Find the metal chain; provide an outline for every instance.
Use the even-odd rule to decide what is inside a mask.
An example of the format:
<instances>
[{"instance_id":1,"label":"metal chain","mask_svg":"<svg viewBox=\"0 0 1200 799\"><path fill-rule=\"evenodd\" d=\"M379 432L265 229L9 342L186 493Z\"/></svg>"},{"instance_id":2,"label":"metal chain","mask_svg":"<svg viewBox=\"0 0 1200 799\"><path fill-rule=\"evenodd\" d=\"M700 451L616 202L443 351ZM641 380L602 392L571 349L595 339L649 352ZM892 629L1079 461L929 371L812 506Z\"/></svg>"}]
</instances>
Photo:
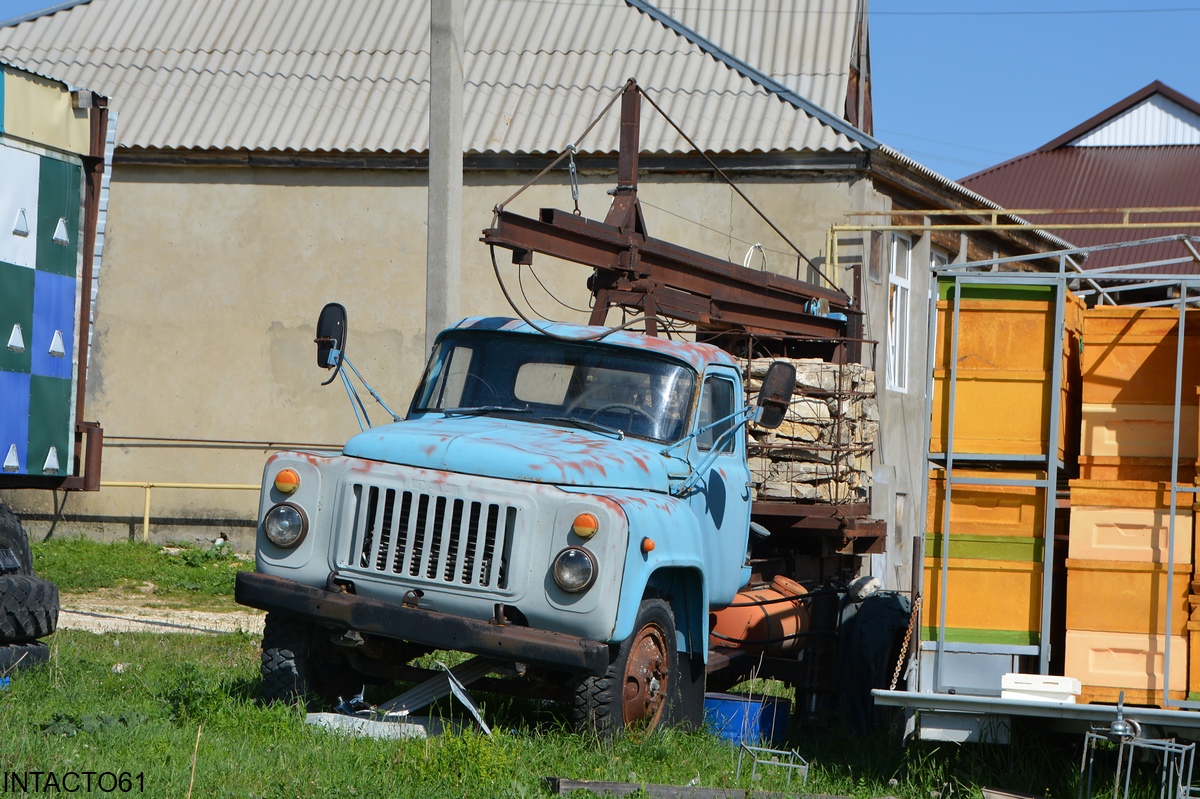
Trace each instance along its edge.
<instances>
[{"instance_id":1,"label":"metal chain","mask_svg":"<svg viewBox=\"0 0 1200 799\"><path fill-rule=\"evenodd\" d=\"M900 653L890 685L889 690L895 690L902 672L908 650L918 615L921 602L921 597L918 595L914 601L907 630L903 640Z\"/></svg>"}]
</instances>

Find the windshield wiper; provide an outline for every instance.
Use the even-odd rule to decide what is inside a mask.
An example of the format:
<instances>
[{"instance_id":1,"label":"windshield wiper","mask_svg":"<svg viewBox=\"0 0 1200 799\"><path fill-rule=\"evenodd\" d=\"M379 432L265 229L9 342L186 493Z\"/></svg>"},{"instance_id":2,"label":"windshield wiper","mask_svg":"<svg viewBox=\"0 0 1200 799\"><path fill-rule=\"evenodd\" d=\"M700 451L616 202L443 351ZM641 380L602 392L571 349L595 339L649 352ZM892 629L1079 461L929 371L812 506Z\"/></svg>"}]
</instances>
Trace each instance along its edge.
<instances>
[{"instance_id":1,"label":"windshield wiper","mask_svg":"<svg viewBox=\"0 0 1200 799\"><path fill-rule=\"evenodd\" d=\"M619 440L623 440L626 434L622 430L594 422L573 417L559 416L544 416L539 419L543 421L563 423L591 431L612 435Z\"/></svg>"},{"instance_id":2,"label":"windshield wiper","mask_svg":"<svg viewBox=\"0 0 1200 799\"><path fill-rule=\"evenodd\" d=\"M462 416L485 415L496 413L505 413L522 415L526 415L530 413L529 407L518 407L494 405L484 405L482 406L476 406L442 409L442 413L447 416Z\"/></svg>"}]
</instances>

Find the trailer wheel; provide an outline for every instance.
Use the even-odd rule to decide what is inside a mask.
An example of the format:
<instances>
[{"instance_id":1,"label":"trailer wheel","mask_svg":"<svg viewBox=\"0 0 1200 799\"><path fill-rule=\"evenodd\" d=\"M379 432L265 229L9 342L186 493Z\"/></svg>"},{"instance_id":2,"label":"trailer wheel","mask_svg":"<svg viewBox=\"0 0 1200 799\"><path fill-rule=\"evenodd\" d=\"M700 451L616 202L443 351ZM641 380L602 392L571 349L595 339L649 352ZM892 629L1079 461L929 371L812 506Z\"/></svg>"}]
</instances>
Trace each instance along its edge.
<instances>
[{"instance_id":1,"label":"trailer wheel","mask_svg":"<svg viewBox=\"0 0 1200 799\"><path fill-rule=\"evenodd\" d=\"M34 642L0 645L0 677L8 676L18 670L46 663L49 658L49 648L44 642L36 641Z\"/></svg>"},{"instance_id":2,"label":"trailer wheel","mask_svg":"<svg viewBox=\"0 0 1200 799\"><path fill-rule=\"evenodd\" d=\"M318 628L293 618L275 613L268 613L265 619L261 658L262 696L267 703L304 701L313 711L334 703L340 698L348 700L363 690L363 679L350 668L341 654L332 650L332 645L322 644Z\"/></svg>"},{"instance_id":3,"label":"trailer wheel","mask_svg":"<svg viewBox=\"0 0 1200 799\"><path fill-rule=\"evenodd\" d=\"M0 505L0 549L8 549L15 557L19 565L15 573L28 576L33 574L32 565L32 556L27 534L20 522L19 518L11 509L4 505ZM4 572L3 565L0 565L0 573Z\"/></svg>"},{"instance_id":4,"label":"trailer wheel","mask_svg":"<svg viewBox=\"0 0 1200 799\"><path fill-rule=\"evenodd\" d=\"M606 738L622 732L649 734L663 721L678 689L678 654L675 647L675 625L670 607L662 599L652 598L642 602L630 637L613 649L609 666L604 675L580 679L574 694L573 720L579 728L593 730Z\"/></svg>"},{"instance_id":5,"label":"trailer wheel","mask_svg":"<svg viewBox=\"0 0 1200 799\"><path fill-rule=\"evenodd\" d=\"M13 574L0 576L0 644L29 642L49 635L55 631L59 612L59 591L54 583L35 577Z\"/></svg>"}]
</instances>

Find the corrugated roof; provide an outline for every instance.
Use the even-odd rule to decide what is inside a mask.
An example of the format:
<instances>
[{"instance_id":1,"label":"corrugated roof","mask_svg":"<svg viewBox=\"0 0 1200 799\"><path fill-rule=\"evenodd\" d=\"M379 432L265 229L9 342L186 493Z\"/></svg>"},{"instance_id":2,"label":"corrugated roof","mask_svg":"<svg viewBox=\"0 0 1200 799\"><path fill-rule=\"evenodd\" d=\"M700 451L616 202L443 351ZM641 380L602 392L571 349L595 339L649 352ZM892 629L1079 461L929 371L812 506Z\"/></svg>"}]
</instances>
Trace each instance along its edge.
<instances>
[{"instance_id":1,"label":"corrugated roof","mask_svg":"<svg viewBox=\"0 0 1200 799\"><path fill-rule=\"evenodd\" d=\"M6 60L102 91L121 113L120 147L155 148L419 153L427 150L429 4L423 0L210 0L191 3L164 3L159 0L96 0L0 30L0 52ZM778 98L674 32L618 0L466 0L464 147L472 153L555 153L574 140L630 77L634 77L700 146L715 152L820 152L861 150L859 142ZM773 65L804 51L801 73L826 76L818 94L836 96L834 74L847 66L820 68L822 60L848 61L850 42L811 49L791 40L796 26L760 27L780 40L767 47ZM642 147L645 152L688 152L691 147L653 111L643 114ZM610 153L618 150L618 125L600 125L584 143L585 151ZM851 27L830 25L843 17L825 12L834 0L811 3L827 39L839 37Z\"/></svg>"},{"instance_id":2,"label":"corrugated roof","mask_svg":"<svg viewBox=\"0 0 1200 799\"><path fill-rule=\"evenodd\" d=\"M1009 209L1093 209L1191 207L1200 206L1200 146L1148 146L1090 147L1061 146L1055 149L1034 151L962 180L962 184ZM1086 261L1087 268L1116 266L1184 256L1179 244L1170 243L1093 253ZM1196 234L1196 227L1173 229L1113 230L1071 230L1058 232L1077 246L1090 246L1176 233ZM1057 214L1031 217L1033 223L1066 223L1085 224L1121 222L1120 214ZM1197 219L1197 214L1138 216L1137 221L1171 222ZM1185 265L1163 270L1169 273L1195 274L1198 269Z\"/></svg>"},{"instance_id":3,"label":"corrugated roof","mask_svg":"<svg viewBox=\"0 0 1200 799\"><path fill-rule=\"evenodd\" d=\"M856 32L861 13L865 14L861 0L744 0L734 3L697 3L693 0L660 0L656 4L659 9L796 92L839 116L845 106Z\"/></svg>"}]
</instances>

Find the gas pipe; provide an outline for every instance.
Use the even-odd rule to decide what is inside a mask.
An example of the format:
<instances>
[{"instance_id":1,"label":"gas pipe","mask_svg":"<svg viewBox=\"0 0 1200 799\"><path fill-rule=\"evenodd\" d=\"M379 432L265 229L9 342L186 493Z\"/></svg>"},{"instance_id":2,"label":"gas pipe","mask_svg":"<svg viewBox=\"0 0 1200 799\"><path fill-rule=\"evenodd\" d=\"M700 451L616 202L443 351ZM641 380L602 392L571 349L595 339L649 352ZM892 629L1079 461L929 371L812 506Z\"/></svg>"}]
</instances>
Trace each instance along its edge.
<instances>
[{"instance_id":1,"label":"gas pipe","mask_svg":"<svg viewBox=\"0 0 1200 799\"><path fill-rule=\"evenodd\" d=\"M808 631L810 620L809 603L801 599L808 591L796 581L780 575L774 578L770 586L741 589L731 605L712 614L710 618L710 646L742 648L750 652L766 652L770 654L785 654L794 652L803 646L804 637L796 635Z\"/></svg>"}]
</instances>

